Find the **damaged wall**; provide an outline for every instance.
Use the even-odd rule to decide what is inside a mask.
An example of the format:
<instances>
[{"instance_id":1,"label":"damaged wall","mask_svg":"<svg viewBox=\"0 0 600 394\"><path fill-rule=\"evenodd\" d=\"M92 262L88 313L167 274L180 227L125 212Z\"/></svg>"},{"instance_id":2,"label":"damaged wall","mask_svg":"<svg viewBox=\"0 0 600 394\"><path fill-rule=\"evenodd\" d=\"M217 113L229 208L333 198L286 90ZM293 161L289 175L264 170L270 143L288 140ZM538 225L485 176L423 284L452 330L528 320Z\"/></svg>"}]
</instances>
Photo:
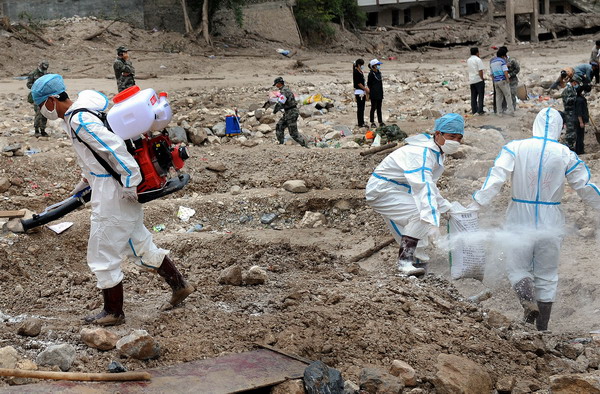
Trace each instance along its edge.
<instances>
[{"instance_id":1,"label":"damaged wall","mask_svg":"<svg viewBox=\"0 0 600 394\"><path fill-rule=\"evenodd\" d=\"M218 34L230 37L242 34L246 36L259 36L267 40L285 44L297 47L301 45L301 39L297 28L296 21L290 6L284 1L279 1L250 5L243 8L243 24L240 30L235 21L233 13L228 10L219 11L215 17L215 29Z\"/></svg>"}]
</instances>

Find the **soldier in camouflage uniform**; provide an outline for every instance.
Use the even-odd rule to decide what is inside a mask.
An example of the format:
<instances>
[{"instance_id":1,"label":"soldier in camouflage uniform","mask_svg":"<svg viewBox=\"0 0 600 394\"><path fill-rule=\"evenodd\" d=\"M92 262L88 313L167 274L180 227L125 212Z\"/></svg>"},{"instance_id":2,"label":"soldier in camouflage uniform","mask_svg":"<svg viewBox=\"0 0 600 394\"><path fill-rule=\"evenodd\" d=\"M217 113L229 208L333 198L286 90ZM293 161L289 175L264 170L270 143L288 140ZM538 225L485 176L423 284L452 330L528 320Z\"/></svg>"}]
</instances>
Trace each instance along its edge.
<instances>
[{"instance_id":1,"label":"soldier in camouflage uniform","mask_svg":"<svg viewBox=\"0 0 600 394\"><path fill-rule=\"evenodd\" d=\"M565 135L565 141L567 146L570 150L575 151L576 134L575 125L575 103L577 95L576 91L578 86L582 83L582 78L577 74L575 74L562 92L562 98L564 107L566 132Z\"/></svg>"},{"instance_id":2,"label":"soldier in camouflage uniform","mask_svg":"<svg viewBox=\"0 0 600 394\"><path fill-rule=\"evenodd\" d=\"M30 92L28 96L28 102L33 104L34 109L35 113L34 121L35 137L48 136L45 130L47 123L47 119L41 114L38 106L34 104L34 102ZM36 80L42 76L47 74L49 63L44 60L39 64L37 69L28 74L27 86L30 90Z\"/></svg>"},{"instance_id":3,"label":"soldier in camouflage uniform","mask_svg":"<svg viewBox=\"0 0 600 394\"><path fill-rule=\"evenodd\" d=\"M299 113L293 92L286 86L282 77L279 77L275 79L273 86L275 86L280 90L281 96L274 108L274 113L276 113L283 108L284 114L276 126L276 135L277 139L280 144L284 144L284 134L285 128L288 128L290 136L303 147L307 147L306 141L304 139L298 132L297 124L296 124Z\"/></svg>"},{"instance_id":4,"label":"soldier in camouflage uniform","mask_svg":"<svg viewBox=\"0 0 600 394\"><path fill-rule=\"evenodd\" d=\"M120 46L117 50L117 58L114 62L113 66L117 83L119 93L120 92L130 87L135 85L135 70L132 64L129 60L128 50L125 46Z\"/></svg>"},{"instance_id":5,"label":"soldier in camouflage uniform","mask_svg":"<svg viewBox=\"0 0 600 394\"><path fill-rule=\"evenodd\" d=\"M509 57L508 62L509 84L510 86L511 96L513 104L513 108L515 109L517 108L516 104L517 98L516 96L519 83L518 75L520 71L520 66L519 62L515 58Z\"/></svg>"}]
</instances>

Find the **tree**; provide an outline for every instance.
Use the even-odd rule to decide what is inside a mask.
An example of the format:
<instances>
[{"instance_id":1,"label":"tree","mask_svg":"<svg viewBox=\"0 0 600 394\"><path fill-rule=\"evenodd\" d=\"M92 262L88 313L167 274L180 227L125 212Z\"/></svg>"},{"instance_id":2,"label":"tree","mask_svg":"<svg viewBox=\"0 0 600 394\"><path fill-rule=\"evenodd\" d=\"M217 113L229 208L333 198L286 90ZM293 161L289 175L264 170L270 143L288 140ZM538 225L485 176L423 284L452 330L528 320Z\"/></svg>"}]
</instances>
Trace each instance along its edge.
<instances>
[{"instance_id":1,"label":"tree","mask_svg":"<svg viewBox=\"0 0 600 394\"><path fill-rule=\"evenodd\" d=\"M356 0L297 0L295 12L297 21L302 34L312 41L328 38L333 35L335 31L330 24L332 22L339 22L343 30L346 29L346 23L350 24L355 28L364 26L366 20L366 16L364 12L360 11Z\"/></svg>"},{"instance_id":2,"label":"tree","mask_svg":"<svg viewBox=\"0 0 600 394\"><path fill-rule=\"evenodd\" d=\"M191 9L197 10L200 22L201 21L199 29L201 31L206 43L212 46L211 32L212 28L213 18L216 12L221 9L228 9L234 12L237 24L241 27L243 23L243 17L242 8L245 4L247 0L188 0Z\"/></svg>"}]
</instances>

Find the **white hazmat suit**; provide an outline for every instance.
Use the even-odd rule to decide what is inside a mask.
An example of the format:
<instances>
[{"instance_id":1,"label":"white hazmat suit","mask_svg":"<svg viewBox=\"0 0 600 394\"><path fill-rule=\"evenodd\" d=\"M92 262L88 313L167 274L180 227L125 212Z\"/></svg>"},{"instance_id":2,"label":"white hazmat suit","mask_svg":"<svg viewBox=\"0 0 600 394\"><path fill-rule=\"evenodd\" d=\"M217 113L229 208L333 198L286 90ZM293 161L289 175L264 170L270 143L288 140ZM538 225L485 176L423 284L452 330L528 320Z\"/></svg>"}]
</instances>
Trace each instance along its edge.
<instances>
[{"instance_id":1,"label":"white hazmat suit","mask_svg":"<svg viewBox=\"0 0 600 394\"><path fill-rule=\"evenodd\" d=\"M431 229L439 227L440 221L440 214L448 211L452 204L442 197L436 185L438 179L444 171L443 161L444 156L435 142L433 136L426 134L422 134L405 139L408 144L391 153L378 165L368 181L366 188L366 201L375 211L383 216L395 239L400 243L403 235L419 239L415 256L421 260L429 260L422 250L428 245L427 236Z\"/></svg>"},{"instance_id":2,"label":"white hazmat suit","mask_svg":"<svg viewBox=\"0 0 600 394\"><path fill-rule=\"evenodd\" d=\"M503 184L510 178L512 198L507 211L506 226L515 233L515 243L510 245L510 250L507 254L507 269L509 280L513 286L523 279L528 278L534 280L536 300L542 302L554 302L557 287L560 246L562 241L562 231L565 221L560 205L564 190L565 179L584 201L596 209L600 209L600 191L590 180L591 176L588 168L578 156L558 141L562 129L563 123L560 113L556 109L546 108L538 114L533 125L533 138L509 142L502 148L481 189L473 194L473 198L480 205L488 205L501 189Z\"/></svg>"},{"instance_id":3,"label":"white hazmat suit","mask_svg":"<svg viewBox=\"0 0 600 394\"><path fill-rule=\"evenodd\" d=\"M91 203L92 207L91 224L87 255L88 264L92 272L96 275L98 289L110 289L122 281L121 263L128 257L133 259L137 264L152 268L158 268L169 251L159 248L153 243L152 235L144 225L142 205L136 201L122 198L123 187L134 187L140 183L142 178L138 164L128 151L123 140L104 126L99 118L87 112L79 112L72 116L75 110L83 108L94 111L106 111L109 101L102 93L90 90L80 92L77 99L65 114L65 130L70 137L78 157L78 162L92 189ZM75 137L75 133L119 174L122 186L114 179L98 161L87 147Z\"/></svg>"}]
</instances>

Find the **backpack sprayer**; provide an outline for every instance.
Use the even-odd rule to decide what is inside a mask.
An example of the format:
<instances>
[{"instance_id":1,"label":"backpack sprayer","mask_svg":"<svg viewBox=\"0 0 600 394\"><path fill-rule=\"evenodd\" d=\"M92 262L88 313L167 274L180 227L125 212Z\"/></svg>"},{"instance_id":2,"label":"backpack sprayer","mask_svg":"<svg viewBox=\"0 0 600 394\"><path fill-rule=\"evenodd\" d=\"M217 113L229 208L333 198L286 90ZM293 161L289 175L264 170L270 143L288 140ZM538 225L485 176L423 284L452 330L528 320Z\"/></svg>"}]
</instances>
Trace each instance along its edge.
<instances>
[{"instance_id":1,"label":"backpack sprayer","mask_svg":"<svg viewBox=\"0 0 600 394\"><path fill-rule=\"evenodd\" d=\"M139 86L133 86L122 91L113 98L114 106L106 113L80 109L73 111L71 117L80 112L87 112L99 118L106 127L124 140L128 150L140 167L142 181L137 187L139 203L145 203L180 190L188 184L190 179L189 174L180 173L185 161L189 156L186 148L178 144L173 145L165 129L172 117L172 111L167 99L167 93L162 92L157 95L153 89L140 90ZM21 219L22 232L43 225L61 217L83 205L91 199L91 187L87 188L66 199L47 208L42 213L34 214L32 219ZM121 183L120 177L108 163L75 134L76 138L91 150L96 159L117 182ZM175 170L176 176L171 176L171 169ZM152 131L161 131L153 136Z\"/></svg>"}]
</instances>

